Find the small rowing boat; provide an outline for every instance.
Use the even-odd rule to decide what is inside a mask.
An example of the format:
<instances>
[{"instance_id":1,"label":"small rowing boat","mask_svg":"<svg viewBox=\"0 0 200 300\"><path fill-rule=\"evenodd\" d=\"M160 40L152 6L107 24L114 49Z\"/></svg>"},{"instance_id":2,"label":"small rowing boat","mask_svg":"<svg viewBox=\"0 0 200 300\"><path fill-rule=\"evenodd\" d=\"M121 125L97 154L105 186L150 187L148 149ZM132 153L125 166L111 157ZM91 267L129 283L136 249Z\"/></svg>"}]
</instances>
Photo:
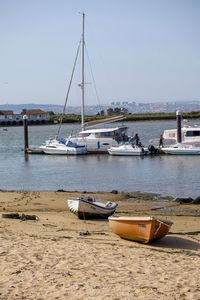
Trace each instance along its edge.
<instances>
[{"instance_id":1,"label":"small rowing boat","mask_svg":"<svg viewBox=\"0 0 200 300\"><path fill-rule=\"evenodd\" d=\"M143 243L148 243L152 241L157 240L162 238L168 233L170 228L173 223L171 221L158 219L158 218L147 216L143 217L109 217L109 225L111 229L114 233L118 235L122 238L129 240L131 240Z\"/></svg>"},{"instance_id":2,"label":"small rowing boat","mask_svg":"<svg viewBox=\"0 0 200 300\"><path fill-rule=\"evenodd\" d=\"M117 203L109 201L107 203L103 203L99 201L92 197L82 197L78 198L68 199L67 202L69 208L71 212L75 213L79 218L80 219L105 219L112 215L115 211L117 207Z\"/></svg>"}]
</instances>

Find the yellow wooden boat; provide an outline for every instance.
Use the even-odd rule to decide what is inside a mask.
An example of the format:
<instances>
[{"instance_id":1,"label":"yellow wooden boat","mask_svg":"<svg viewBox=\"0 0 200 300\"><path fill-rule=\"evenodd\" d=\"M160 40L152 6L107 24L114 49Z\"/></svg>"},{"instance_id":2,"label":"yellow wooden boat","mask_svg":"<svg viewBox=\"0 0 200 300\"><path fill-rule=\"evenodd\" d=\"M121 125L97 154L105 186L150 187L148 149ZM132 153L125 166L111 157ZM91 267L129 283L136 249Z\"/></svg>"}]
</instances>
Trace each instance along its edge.
<instances>
[{"instance_id":1,"label":"yellow wooden boat","mask_svg":"<svg viewBox=\"0 0 200 300\"><path fill-rule=\"evenodd\" d=\"M116 217L112 216L114 217L109 217L109 225L111 229L114 233L118 235L122 238L129 240L131 240L143 243L149 243L149 242L163 238L169 231L171 226L172 226L173 222L167 220L163 220L153 217L148 216L142 217Z\"/></svg>"}]
</instances>

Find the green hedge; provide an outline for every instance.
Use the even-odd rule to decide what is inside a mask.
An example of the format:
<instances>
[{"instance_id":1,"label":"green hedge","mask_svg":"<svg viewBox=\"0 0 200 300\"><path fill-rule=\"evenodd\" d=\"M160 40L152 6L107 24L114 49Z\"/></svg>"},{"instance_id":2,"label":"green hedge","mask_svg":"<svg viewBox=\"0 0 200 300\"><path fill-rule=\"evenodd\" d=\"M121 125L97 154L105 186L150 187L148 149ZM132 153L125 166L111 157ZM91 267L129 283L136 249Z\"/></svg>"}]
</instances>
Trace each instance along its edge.
<instances>
[{"instance_id":1,"label":"green hedge","mask_svg":"<svg viewBox=\"0 0 200 300\"><path fill-rule=\"evenodd\" d=\"M165 120L176 119L176 113L146 113L142 114L129 114L125 115L125 120L123 121L131 121L158 120ZM80 123L81 121L81 117L80 115L72 114L68 114L63 116L63 123ZM196 118L200 118L200 111L196 111L194 112L190 112L182 113L183 118L187 119ZM85 116L85 122L88 122L98 120L105 119L105 116L93 115L89 115ZM59 122L61 115L53 115L55 116L51 116L52 120L56 123L60 123ZM112 117L114 117L113 114Z\"/></svg>"}]
</instances>

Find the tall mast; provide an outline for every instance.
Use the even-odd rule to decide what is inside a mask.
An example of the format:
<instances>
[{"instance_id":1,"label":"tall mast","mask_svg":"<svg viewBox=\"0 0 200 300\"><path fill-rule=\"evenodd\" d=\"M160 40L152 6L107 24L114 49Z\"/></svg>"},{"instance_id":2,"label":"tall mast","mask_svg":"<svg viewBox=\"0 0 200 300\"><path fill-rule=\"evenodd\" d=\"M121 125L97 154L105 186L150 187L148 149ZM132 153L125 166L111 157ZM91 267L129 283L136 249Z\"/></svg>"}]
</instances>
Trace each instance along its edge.
<instances>
[{"instance_id":1,"label":"tall mast","mask_svg":"<svg viewBox=\"0 0 200 300\"><path fill-rule=\"evenodd\" d=\"M85 92L84 90L85 86L84 69L84 54L85 40L84 33L85 13L82 13L82 54L81 52L82 60L82 80L81 84L82 94L81 111L81 129L84 130L84 100Z\"/></svg>"}]
</instances>

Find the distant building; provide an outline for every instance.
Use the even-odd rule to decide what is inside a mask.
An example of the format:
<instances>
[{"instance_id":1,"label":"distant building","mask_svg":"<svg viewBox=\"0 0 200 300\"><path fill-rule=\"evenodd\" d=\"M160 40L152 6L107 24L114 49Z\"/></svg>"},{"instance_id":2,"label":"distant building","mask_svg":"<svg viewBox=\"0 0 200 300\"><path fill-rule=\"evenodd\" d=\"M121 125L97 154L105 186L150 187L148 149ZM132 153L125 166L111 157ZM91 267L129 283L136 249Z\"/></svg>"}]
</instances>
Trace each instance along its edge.
<instances>
[{"instance_id":1,"label":"distant building","mask_svg":"<svg viewBox=\"0 0 200 300\"><path fill-rule=\"evenodd\" d=\"M23 115L25 115L25 113L28 117L28 122L30 125L39 124L51 123L50 117L48 113L43 111L40 109L35 109L25 110L25 109L19 114L18 112L16 115L13 111L9 110L4 110L6 111L0 110L0 126L8 126L23 125Z\"/></svg>"},{"instance_id":2,"label":"distant building","mask_svg":"<svg viewBox=\"0 0 200 300\"><path fill-rule=\"evenodd\" d=\"M12 119L13 113L13 111L9 110L4 110L6 111L0 110L0 119Z\"/></svg>"},{"instance_id":3,"label":"distant building","mask_svg":"<svg viewBox=\"0 0 200 300\"><path fill-rule=\"evenodd\" d=\"M13 121L14 116L13 111L9 110L0 110L0 125L4 126L7 125L11 125L11 124Z\"/></svg>"},{"instance_id":4,"label":"distant building","mask_svg":"<svg viewBox=\"0 0 200 300\"><path fill-rule=\"evenodd\" d=\"M50 117L48 113L43 111L44 110L38 109L23 109L21 113L22 117L24 116L22 115L27 115L28 117L28 122L31 124L35 124L35 123L39 124L43 123L42 124L46 123L50 121Z\"/></svg>"}]
</instances>

